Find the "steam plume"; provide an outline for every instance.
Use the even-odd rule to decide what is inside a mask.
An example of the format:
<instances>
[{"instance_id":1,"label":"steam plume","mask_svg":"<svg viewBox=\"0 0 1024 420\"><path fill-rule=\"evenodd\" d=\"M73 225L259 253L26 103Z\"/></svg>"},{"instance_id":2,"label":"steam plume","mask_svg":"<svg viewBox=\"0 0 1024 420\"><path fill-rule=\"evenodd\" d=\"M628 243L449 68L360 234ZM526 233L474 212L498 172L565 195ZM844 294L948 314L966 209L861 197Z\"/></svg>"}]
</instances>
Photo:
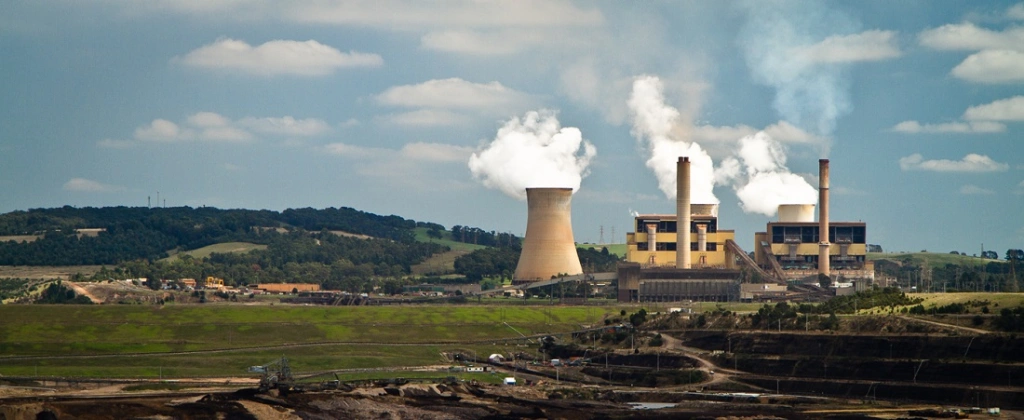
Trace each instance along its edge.
<instances>
[{"instance_id":1,"label":"steam plume","mask_svg":"<svg viewBox=\"0 0 1024 420\"><path fill-rule=\"evenodd\" d=\"M696 143L685 141L690 134L689 119L683 120L679 111L665 103L662 84L659 78L652 76L640 76L634 80L632 92L628 103L633 121L632 135L640 142L650 154L646 164L655 174L662 192L670 199L676 197L676 164L680 156L689 156L691 163L691 198L693 203L708 204L720 203L713 193L714 181L714 169L711 157Z\"/></svg>"},{"instance_id":2,"label":"steam plume","mask_svg":"<svg viewBox=\"0 0 1024 420\"><path fill-rule=\"evenodd\" d=\"M496 137L486 148L470 157L468 165L474 177L488 187L498 189L510 196L522 200L526 199L526 188L539 187L557 187L572 188L574 192L579 189L582 178L588 175L587 167L596 153L595 146L583 139L580 129L573 127L561 127L554 111L542 110L527 112L522 118L514 117L498 130Z\"/></svg>"},{"instance_id":3,"label":"steam plume","mask_svg":"<svg viewBox=\"0 0 1024 420\"><path fill-rule=\"evenodd\" d=\"M811 55L798 53L807 47L821 40L824 36L815 32L833 31L848 32L856 26L853 21L839 12L827 10L820 2L778 2L753 1L746 3L747 21L739 36L738 41L744 53L750 73L757 82L773 87L777 92L772 106L784 119L819 135L827 136L833 133L838 118L850 112L852 108L849 96L849 81L845 74L845 66L818 62Z\"/></svg>"},{"instance_id":4,"label":"steam plume","mask_svg":"<svg viewBox=\"0 0 1024 420\"><path fill-rule=\"evenodd\" d=\"M741 202L742 209L749 213L758 213L770 216L774 215L779 204L814 204L817 200L817 191L803 178L790 172L786 165L786 155L781 144L762 131L752 135L743 137L739 142L740 148L736 157L726 158L715 173L718 184L731 184Z\"/></svg>"}]
</instances>

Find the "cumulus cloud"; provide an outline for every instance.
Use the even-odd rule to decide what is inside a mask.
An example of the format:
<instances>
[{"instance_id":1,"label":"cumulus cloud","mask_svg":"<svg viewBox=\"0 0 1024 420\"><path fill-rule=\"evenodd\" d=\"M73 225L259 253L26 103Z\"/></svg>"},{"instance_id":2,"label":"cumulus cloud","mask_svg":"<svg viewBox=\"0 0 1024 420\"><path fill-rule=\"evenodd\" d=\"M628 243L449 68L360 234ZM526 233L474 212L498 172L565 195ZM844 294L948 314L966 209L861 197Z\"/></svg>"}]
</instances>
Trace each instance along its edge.
<instances>
[{"instance_id":1,"label":"cumulus cloud","mask_svg":"<svg viewBox=\"0 0 1024 420\"><path fill-rule=\"evenodd\" d=\"M476 109L482 108L491 109L506 109L511 107L520 106L529 101L529 96L513 89L507 88L498 82L478 83L469 82L459 78L431 80L415 85L393 86L375 97L377 102L384 105L417 108Z\"/></svg>"},{"instance_id":2,"label":"cumulus cloud","mask_svg":"<svg viewBox=\"0 0 1024 420\"><path fill-rule=\"evenodd\" d=\"M829 36L819 43L804 47L795 47L793 53L802 56L808 61L816 63L844 63L866 61L878 61L898 57L902 54L896 42L897 33L893 31L870 30L861 33L846 35L839 35Z\"/></svg>"},{"instance_id":3,"label":"cumulus cloud","mask_svg":"<svg viewBox=\"0 0 1024 420\"><path fill-rule=\"evenodd\" d=\"M124 191L125 187L106 184L96 181L83 178L72 178L63 185L63 189L67 191L77 192L98 193L108 193Z\"/></svg>"},{"instance_id":4,"label":"cumulus cloud","mask_svg":"<svg viewBox=\"0 0 1024 420\"><path fill-rule=\"evenodd\" d=\"M301 3L288 12L287 17L293 20L342 25L365 26L391 30L398 28L405 30L429 28L462 27L477 28L502 27L522 29L552 27L582 27L599 25L604 22L603 14L598 10L590 8L580 8L568 1L523 0L504 2L462 0L442 3L427 3L411 0L379 0L359 2L311 2Z\"/></svg>"},{"instance_id":5,"label":"cumulus cloud","mask_svg":"<svg viewBox=\"0 0 1024 420\"><path fill-rule=\"evenodd\" d=\"M1008 8L1006 12L1006 16L1011 19L1020 20L1024 20L1024 3L1018 3Z\"/></svg>"},{"instance_id":6,"label":"cumulus cloud","mask_svg":"<svg viewBox=\"0 0 1024 420\"><path fill-rule=\"evenodd\" d=\"M952 70L951 74L958 78L972 82L989 84L1008 83L1019 83L1024 82L1024 52L1011 50L985 50L969 56Z\"/></svg>"},{"instance_id":7,"label":"cumulus cloud","mask_svg":"<svg viewBox=\"0 0 1024 420\"><path fill-rule=\"evenodd\" d=\"M427 49L452 53L485 56L507 55L518 53L533 47L551 44L553 39L558 39L562 37L551 37L552 33L541 31L526 31L508 29L485 31L462 29L460 30L446 30L429 32L421 37L421 45Z\"/></svg>"},{"instance_id":8,"label":"cumulus cloud","mask_svg":"<svg viewBox=\"0 0 1024 420\"><path fill-rule=\"evenodd\" d=\"M448 144L417 142L405 144L399 149L382 148L361 146L338 142L325 145L324 150L330 154L356 159L367 159L384 164L392 164L396 162L413 162L440 163L465 162L473 152L473 148Z\"/></svg>"},{"instance_id":9,"label":"cumulus cloud","mask_svg":"<svg viewBox=\"0 0 1024 420\"><path fill-rule=\"evenodd\" d=\"M996 191L989 189L983 188L972 184L968 184L963 186L959 189L959 193L965 195L994 195Z\"/></svg>"},{"instance_id":10,"label":"cumulus cloud","mask_svg":"<svg viewBox=\"0 0 1024 420\"><path fill-rule=\"evenodd\" d=\"M693 134L696 141L701 143L708 142L721 142L736 143L741 138L763 131L772 138L783 143L796 144L812 144L826 142L827 139L812 134L786 121L780 121L762 129L758 129L742 124L731 126L722 126L700 125L694 127Z\"/></svg>"},{"instance_id":11,"label":"cumulus cloud","mask_svg":"<svg viewBox=\"0 0 1024 420\"><path fill-rule=\"evenodd\" d=\"M918 37L920 44L926 47L939 50L950 50L977 51L995 49L1024 51L1024 27L1012 27L1002 31L994 31L978 27L972 23L963 23L961 24L949 24L936 28L926 30L921 32Z\"/></svg>"},{"instance_id":12,"label":"cumulus cloud","mask_svg":"<svg viewBox=\"0 0 1024 420\"><path fill-rule=\"evenodd\" d=\"M480 116L503 116L527 107L535 100L532 96L507 87L498 82L476 83L457 78L430 80L419 84L394 86L375 96L374 99L379 105L419 109L407 112L388 115L381 118L385 122L410 126L433 126L454 125L470 120L468 113Z\"/></svg>"},{"instance_id":13,"label":"cumulus cloud","mask_svg":"<svg viewBox=\"0 0 1024 420\"><path fill-rule=\"evenodd\" d=\"M929 124L922 124L917 121L909 120L896 124L891 130L897 132L913 134L926 133L932 134L939 133L953 133L970 134L997 133L1006 131L1006 126L1002 123L987 121L953 122L949 123Z\"/></svg>"},{"instance_id":14,"label":"cumulus cloud","mask_svg":"<svg viewBox=\"0 0 1024 420\"><path fill-rule=\"evenodd\" d=\"M921 154L913 154L899 159L900 168L904 171L915 171L954 172L972 172L976 173L987 172L999 172L1009 170L1009 165L1005 163L1000 163L995 161L986 155L973 154L969 154L960 160L949 160L943 159L929 160L925 160Z\"/></svg>"},{"instance_id":15,"label":"cumulus cloud","mask_svg":"<svg viewBox=\"0 0 1024 420\"><path fill-rule=\"evenodd\" d=\"M113 148L127 148L139 142L163 142L168 143L177 142L200 141L231 143L247 142L255 139L257 135L292 137L308 137L321 135L331 131L331 127L325 122L316 118L298 119L290 116L280 117L245 117L236 121L214 112L204 111L189 115L181 125L165 119L156 119L149 123L139 127L134 131L133 140L123 140L105 139L97 142L98 147Z\"/></svg>"},{"instance_id":16,"label":"cumulus cloud","mask_svg":"<svg viewBox=\"0 0 1024 420\"><path fill-rule=\"evenodd\" d=\"M1015 96L1010 98L998 100L987 104L972 106L965 111L963 118L967 120L978 121L976 120L989 121L1024 121L1024 96Z\"/></svg>"},{"instance_id":17,"label":"cumulus cloud","mask_svg":"<svg viewBox=\"0 0 1024 420\"><path fill-rule=\"evenodd\" d=\"M304 41L274 40L254 47L243 41L223 38L174 59L188 66L209 69L232 71L238 71L261 76L289 75L316 76L328 75L341 68L362 67L380 67L384 61L379 55L353 51L346 53L313 40Z\"/></svg>"}]
</instances>

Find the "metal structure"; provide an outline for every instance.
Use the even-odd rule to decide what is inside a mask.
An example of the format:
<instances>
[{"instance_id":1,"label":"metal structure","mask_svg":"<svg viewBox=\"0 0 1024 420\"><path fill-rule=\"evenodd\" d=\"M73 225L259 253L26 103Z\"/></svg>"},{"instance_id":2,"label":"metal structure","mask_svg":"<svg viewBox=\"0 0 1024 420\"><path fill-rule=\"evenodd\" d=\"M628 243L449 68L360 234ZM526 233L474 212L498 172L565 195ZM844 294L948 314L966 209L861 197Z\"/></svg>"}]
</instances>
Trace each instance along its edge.
<instances>
[{"instance_id":1,"label":"metal structure","mask_svg":"<svg viewBox=\"0 0 1024 420\"><path fill-rule=\"evenodd\" d=\"M265 392L274 389L290 389L294 381L291 370L287 358L283 357L279 359L260 366L252 366L248 368L249 372L262 374L260 381L259 388L260 392Z\"/></svg>"},{"instance_id":2,"label":"metal structure","mask_svg":"<svg viewBox=\"0 0 1024 420\"><path fill-rule=\"evenodd\" d=\"M778 218L780 222L813 222L815 217L815 204L782 204L778 206Z\"/></svg>"},{"instance_id":3,"label":"metal structure","mask_svg":"<svg viewBox=\"0 0 1024 420\"><path fill-rule=\"evenodd\" d=\"M571 221L571 206L572 188L527 188L528 213L527 230L522 246L522 252L515 271L513 281L518 284L549 279L559 275L575 275L584 272L576 250Z\"/></svg>"}]
</instances>

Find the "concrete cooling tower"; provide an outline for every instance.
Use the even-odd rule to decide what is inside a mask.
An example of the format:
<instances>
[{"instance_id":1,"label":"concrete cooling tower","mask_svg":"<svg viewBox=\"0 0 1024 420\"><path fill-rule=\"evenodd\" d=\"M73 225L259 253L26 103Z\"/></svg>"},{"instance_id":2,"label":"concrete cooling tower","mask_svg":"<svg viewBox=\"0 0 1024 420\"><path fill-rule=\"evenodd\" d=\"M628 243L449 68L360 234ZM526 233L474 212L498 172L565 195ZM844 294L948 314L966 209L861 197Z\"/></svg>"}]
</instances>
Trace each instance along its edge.
<instances>
[{"instance_id":1,"label":"concrete cooling tower","mask_svg":"<svg viewBox=\"0 0 1024 420\"><path fill-rule=\"evenodd\" d=\"M815 214L815 204L782 204L778 206L778 218L779 222L803 222L810 223L814 222Z\"/></svg>"},{"instance_id":2,"label":"concrete cooling tower","mask_svg":"<svg viewBox=\"0 0 1024 420\"><path fill-rule=\"evenodd\" d=\"M571 222L571 206L572 188L527 188L528 214L527 230L522 246L522 252L515 271L514 283L523 283L532 281L547 280L559 274L575 275L583 272L575 246Z\"/></svg>"}]
</instances>

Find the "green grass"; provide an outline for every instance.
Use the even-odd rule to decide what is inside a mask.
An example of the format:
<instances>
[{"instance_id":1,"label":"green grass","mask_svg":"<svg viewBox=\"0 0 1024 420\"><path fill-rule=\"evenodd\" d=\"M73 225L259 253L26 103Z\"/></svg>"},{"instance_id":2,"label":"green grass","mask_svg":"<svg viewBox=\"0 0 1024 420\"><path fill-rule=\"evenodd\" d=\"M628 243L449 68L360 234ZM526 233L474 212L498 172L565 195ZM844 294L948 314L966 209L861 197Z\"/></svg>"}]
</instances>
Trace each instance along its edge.
<instances>
[{"instance_id":1,"label":"green grass","mask_svg":"<svg viewBox=\"0 0 1024 420\"><path fill-rule=\"evenodd\" d=\"M947 253L929 252L921 252L919 253L868 253L867 257L869 261L882 260L904 261L909 260L917 263L921 263L925 261L933 268L943 267L947 264L974 266L982 266L992 262L998 262L1005 263L1005 260L993 260L976 257Z\"/></svg>"},{"instance_id":2,"label":"green grass","mask_svg":"<svg viewBox=\"0 0 1024 420\"><path fill-rule=\"evenodd\" d=\"M913 298L924 298L922 305L926 308L934 306L942 306L954 303L965 303L971 301L988 301L992 303L989 306L990 312L998 314L1001 308L1015 308L1019 306L1024 306L1024 293L985 293L913 293L907 295Z\"/></svg>"},{"instance_id":3,"label":"green grass","mask_svg":"<svg viewBox=\"0 0 1024 420\"><path fill-rule=\"evenodd\" d=\"M179 259L183 255L189 255L197 259L209 257L213 253L246 253L255 250L262 250L268 247L264 245L243 242L228 242L215 244L200 248L194 250L179 252L160 261L169 262Z\"/></svg>"},{"instance_id":4,"label":"green grass","mask_svg":"<svg viewBox=\"0 0 1024 420\"><path fill-rule=\"evenodd\" d=\"M264 364L285 354L297 372L429 365L445 362L439 353L455 349L469 349L484 357L492 352L503 352L521 336L508 325L527 335L574 331L582 325L599 324L607 313L618 313L617 307L497 306L489 305L361 307L325 307L212 305L127 306L113 305L0 305L0 375L17 376L129 377L175 377L243 375L247 366ZM176 355L163 352L226 350L222 352Z\"/></svg>"},{"instance_id":5,"label":"green grass","mask_svg":"<svg viewBox=\"0 0 1024 420\"><path fill-rule=\"evenodd\" d=\"M469 254L471 251L462 249L456 250L454 249L450 251L433 255L422 263L411 266L411 274L415 276L421 276L429 274L441 275L450 273L454 273L454 263L455 259L463 255Z\"/></svg>"},{"instance_id":6,"label":"green grass","mask_svg":"<svg viewBox=\"0 0 1024 420\"><path fill-rule=\"evenodd\" d=\"M420 242L430 242L448 246L453 250L465 251L469 252L480 249L486 248L486 246L466 243L453 240L450 231L442 231L442 238L433 238L427 235L428 228L422 227L414 228L415 239Z\"/></svg>"}]
</instances>

